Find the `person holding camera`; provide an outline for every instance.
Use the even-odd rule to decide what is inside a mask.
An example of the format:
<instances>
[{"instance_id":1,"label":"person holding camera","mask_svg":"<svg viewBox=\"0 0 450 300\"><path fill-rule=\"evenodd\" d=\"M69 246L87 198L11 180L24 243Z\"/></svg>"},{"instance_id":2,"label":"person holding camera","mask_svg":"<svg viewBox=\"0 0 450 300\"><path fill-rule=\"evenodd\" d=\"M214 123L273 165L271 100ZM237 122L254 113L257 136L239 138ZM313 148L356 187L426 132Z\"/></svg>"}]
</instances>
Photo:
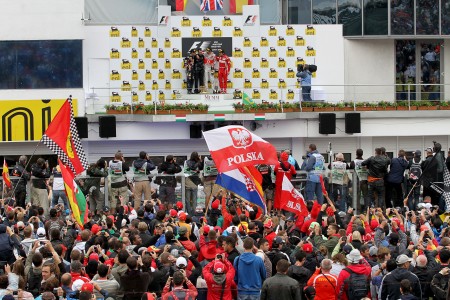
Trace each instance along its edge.
<instances>
[{"instance_id":1,"label":"person holding camera","mask_svg":"<svg viewBox=\"0 0 450 300\"><path fill-rule=\"evenodd\" d=\"M208 300L228 300L235 299L235 295L233 295L236 288L234 281L235 274L235 270L232 264L227 260L223 254L217 254L214 260L208 263L203 269L203 276L206 282L208 290Z\"/></svg>"},{"instance_id":2,"label":"person holding camera","mask_svg":"<svg viewBox=\"0 0 450 300\"><path fill-rule=\"evenodd\" d=\"M158 173L165 175L166 176L159 176L155 178L155 183L159 185L159 198L162 203L166 203L169 210L172 208L176 201L175 189L177 185L176 179L174 175L181 172L182 168L177 164L175 159L173 155L167 155L165 160L158 168Z\"/></svg>"},{"instance_id":3,"label":"person holding camera","mask_svg":"<svg viewBox=\"0 0 450 300\"><path fill-rule=\"evenodd\" d=\"M32 178L31 199L31 204L44 208L44 216L47 217L49 209L50 203L48 196L48 192L47 187L48 189L47 181L50 177L48 162L42 158L39 158L36 163L32 165L31 173L34 178Z\"/></svg>"},{"instance_id":4,"label":"person holding camera","mask_svg":"<svg viewBox=\"0 0 450 300\"><path fill-rule=\"evenodd\" d=\"M129 198L128 195L128 185L127 180L125 175L129 170L129 166L125 164L125 160L122 151L116 152L114 160L109 161L109 174L111 183L110 202L110 212L113 216L116 211L116 207L128 203ZM118 203L118 200L121 195L123 198L123 203Z\"/></svg>"},{"instance_id":5,"label":"person holding camera","mask_svg":"<svg viewBox=\"0 0 450 300\"><path fill-rule=\"evenodd\" d=\"M137 211L141 206L142 195L145 195L143 200L147 200L151 199L151 188L150 184L151 180L149 176L151 171L155 169L154 163L149 159L148 154L144 151L139 152L139 158L133 162L134 176L134 180L135 184L134 189L134 209Z\"/></svg>"},{"instance_id":6,"label":"person holding camera","mask_svg":"<svg viewBox=\"0 0 450 300\"><path fill-rule=\"evenodd\" d=\"M299 66L298 64L297 71L298 71L296 75L300 79L302 91L302 101L312 101L311 94L311 84L312 74L309 69L309 67L306 63L305 65L300 64Z\"/></svg>"},{"instance_id":7,"label":"person holding camera","mask_svg":"<svg viewBox=\"0 0 450 300\"><path fill-rule=\"evenodd\" d=\"M162 293L162 300L175 300L180 299L191 300L195 300L198 294L197 290L191 281L187 278L185 270L182 269L175 271L172 277L168 277L168 279ZM188 287L188 289L184 289L183 284L186 284Z\"/></svg>"}]
</instances>

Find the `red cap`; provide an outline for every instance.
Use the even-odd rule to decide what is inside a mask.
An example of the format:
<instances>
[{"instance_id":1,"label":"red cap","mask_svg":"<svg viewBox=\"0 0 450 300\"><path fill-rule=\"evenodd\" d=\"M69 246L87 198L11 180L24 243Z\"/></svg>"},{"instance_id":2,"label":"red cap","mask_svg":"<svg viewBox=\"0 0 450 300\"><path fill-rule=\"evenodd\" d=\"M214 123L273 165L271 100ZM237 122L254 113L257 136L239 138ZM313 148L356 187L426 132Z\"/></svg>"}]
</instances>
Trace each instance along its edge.
<instances>
[{"instance_id":1,"label":"red cap","mask_svg":"<svg viewBox=\"0 0 450 300\"><path fill-rule=\"evenodd\" d=\"M91 253L89 257L89 261L99 261L99 255L96 253Z\"/></svg>"},{"instance_id":2,"label":"red cap","mask_svg":"<svg viewBox=\"0 0 450 300\"><path fill-rule=\"evenodd\" d=\"M280 158L282 162L288 161L289 157L289 156L286 152L282 152L280 155Z\"/></svg>"},{"instance_id":3,"label":"red cap","mask_svg":"<svg viewBox=\"0 0 450 300\"><path fill-rule=\"evenodd\" d=\"M80 291L82 292L86 292L93 293L94 291L94 286L90 283L84 283L81 287Z\"/></svg>"},{"instance_id":4,"label":"red cap","mask_svg":"<svg viewBox=\"0 0 450 300\"><path fill-rule=\"evenodd\" d=\"M180 210L183 209L183 205L181 201L179 201L176 203L176 207Z\"/></svg>"},{"instance_id":5,"label":"red cap","mask_svg":"<svg viewBox=\"0 0 450 300\"><path fill-rule=\"evenodd\" d=\"M313 252L313 248L311 244L307 243L302 245L302 250L307 253L311 253Z\"/></svg>"},{"instance_id":6,"label":"red cap","mask_svg":"<svg viewBox=\"0 0 450 300\"><path fill-rule=\"evenodd\" d=\"M271 228L273 227L273 223L271 219L270 219L264 223L264 228Z\"/></svg>"},{"instance_id":7,"label":"red cap","mask_svg":"<svg viewBox=\"0 0 450 300\"><path fill-rule=\"evenodd\" d=\"M114 266L114 258L111 258L107 260L103 263L106 265L112 267Z\"/></svg>"},{"instance_id":8,"label":"red cap","mask_svg":"<svg viewBox=\"0 0 450 300\"><path fill-rule=\"evenodd\" d=\"M101 228L98 224L94 224L91 229L92 234L95 235L101 230Z\"/></svg>"},{"instance_id":9,"label":"red cap","mask_svg":"<svg viewBox=\"0 0 450 300\"><path fill-rule=\"evenodd\" d=\"M225 271L225 265L220 261L215 261L214 266L214 273L219 274L223 274Z\"/></svg>"},{"instance_id":10,"label":"red cap","mask_svg":"<svg viewBox=\"0 0 450 300\"><path fill-rule=\"evenodd\" d=\"M171 209L169 212L169 213L171 217L176 217L177 215L177 211L175 209Z\"/></svg>"},{"instance_id":11,"label":"red cap","mask_svg":"<svg viewBox=\"0 0 450 300\"><path fill-rule=\"evenodd\" d=\"M210 226L207 225L203 227L203 230L204 234L208 234L209 233L211 229Z\"/></svg>"},{"instance_id":12,"label":"red cap","mask_svg":"<svg viewBox=\"0 0 450 300\"><path fill-rule=\"evenodd\" d=\"M211 208L214 209L218 209L219 207L220 201L217 199L213 201L211 205Z\"/></svg>"},{"instance_id":13,"label":"red cap","mask_svg":"<svg viewBox=\"0 0 450 300\"><path fill-rule=\"evenodd\" d=\"M378 220L374 219L372 219L370 223L370 226L372 230L376 230L374 229L379 226L379 224Z\"/></svg>"},{"instance_id":14,"label":"red cap","mask_svg":"<svg viewBox=\"0 0 450 300\"><path fill-rule=\"evenodd\" d=\"M178 215L180 216L178 217L180 221L185 221L187 217L186 213L182 212Z\"/></svg>"}]
</instances>

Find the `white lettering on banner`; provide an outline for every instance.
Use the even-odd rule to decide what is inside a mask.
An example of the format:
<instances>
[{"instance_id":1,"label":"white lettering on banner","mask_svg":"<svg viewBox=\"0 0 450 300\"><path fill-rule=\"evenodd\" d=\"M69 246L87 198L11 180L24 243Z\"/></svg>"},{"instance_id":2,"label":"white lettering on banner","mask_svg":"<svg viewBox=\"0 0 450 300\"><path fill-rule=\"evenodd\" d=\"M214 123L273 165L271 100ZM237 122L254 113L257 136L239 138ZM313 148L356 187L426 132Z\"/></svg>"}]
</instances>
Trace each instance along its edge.
<instances>
[{"instance_id":1,"label":"white lettering on banner","mask_svg":"<svg viewBox=\"0 0 450 300\"><path fill-rule=\"evenodd\" d=\"M208 102L222 102L224 100L224 96L222 95L208 94L204 94L206 95L201 95L201 101Z\"/></svg>"},{"instance_id":2,"label":"white lettering on banner","mask_svg":"<svg viewBox=\"0 0 450 300\"><path fill-rule=\"evenodd\" d=\"M292 201L288 201L287 205L286 205L287 207L301 212L301 207L300 203L295 203Z\"/></svg>"},{"instance_id":3,"label":"white lettering on banner","mask_svg":"<svg viewBox=\"0 0 450 300\"><path fill-rule=\"evenodd\" d=\"M237 155L236 156L227 158L228 166L230 166L233 164L239 164L257 160L264 160L264 158L261 152L258 153L254 152L249 152L249 153Z\"/></svg>"}]
</instances>

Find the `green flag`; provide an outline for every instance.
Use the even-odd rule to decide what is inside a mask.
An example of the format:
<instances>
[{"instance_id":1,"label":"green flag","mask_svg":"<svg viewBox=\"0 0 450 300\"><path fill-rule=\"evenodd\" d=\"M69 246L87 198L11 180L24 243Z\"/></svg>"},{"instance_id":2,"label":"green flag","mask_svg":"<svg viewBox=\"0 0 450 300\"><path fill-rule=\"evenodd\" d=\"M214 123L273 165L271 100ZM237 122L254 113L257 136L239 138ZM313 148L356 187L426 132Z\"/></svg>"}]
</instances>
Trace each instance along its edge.
<instances>
[{"instance_id":1,"label":"green flag","mask_svg":"<svg viewBox=\"0 0 450 300\"><path fill-rule=\"evenodd\" d=\"M243 99L243 104L246 105L254 105L255 103L251 97L250 99L250 96L244 92L243 91L242 101Z\"/></svg>"}]
</instances>

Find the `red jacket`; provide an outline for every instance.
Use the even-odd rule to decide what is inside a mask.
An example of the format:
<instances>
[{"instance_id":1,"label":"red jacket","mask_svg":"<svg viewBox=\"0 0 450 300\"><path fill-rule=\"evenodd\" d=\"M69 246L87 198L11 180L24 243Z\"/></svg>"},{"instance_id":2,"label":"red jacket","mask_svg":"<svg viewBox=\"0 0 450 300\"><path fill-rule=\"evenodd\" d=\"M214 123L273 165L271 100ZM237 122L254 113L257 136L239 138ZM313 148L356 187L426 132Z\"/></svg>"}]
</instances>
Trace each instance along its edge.
<instances>
[{"instance_id":1,"label":"red jacket","mask_svg":"<svg viewBox=\"0 0 450 300\"><path fill-rule=\"evenodd\" d=\"M334 275L329 273L327 274L323 274L320 269L316 269L315 273L311 276L307 283L307 286L313 286L316 292L315 300L328 300L337 299L337 295L336 290L338 278Z\"/></svg>"},{"instance_id":2,"label":"red jacket","mask_svg":"<svg viewBox=\"0 0 450 300\"><path fill-rule=\"evenodd\" d=\"M182 244L185 249L191 252L198 249L196 247L194 243L195 242L193 242L189 240L179 240L181 244Z\"/></svg>"},{"instance_id":3,"label":"red jacket","mask_svg":"<svg viewBox=\"0 0 450 300\"><path fill-rule=\"evenodd\" d=\"M281 201L282 187L282 183L284 175L290 180L291 180L293 175L296 175L296 172L295 167L286 161L287 162L279 162L275 168L274 167L274 172L276 176L275 187L275 189L274 208L279 209L281 208Z\"/></svg>"},{"instance_id":4,"label":"red jacket","mask_svg":"<svg viewBox=\"0 0 450 300\"><path fill-rule=\"evenodd\" d=\"M223 250L217 248L217 240L214 240L206 242L205 240L205 236L201 235L200 237L199 246L200 249L198 259L199 262L203 261L205 258L209 260L214 259L215 255L219 253L223 253ZM207 253L212 256L206 257L202 253Z\"/></svg>"},{"instance_id":5,"label":"red jacket","mask_svg":"<svg viewBox=\"0 0 450 300\"><path fill-rule=\"evenodd\" d=\"M343 269L340 273L338 278L337 291L339 295L339 299L342 300L351 300L353 299L348 299L347 294L348 285L345 281L346 279L350 277L350 273L344 270ZM350 264L347 268L358 274L364 274L369 277L369 281L370 279L371 273L371 269L369 265L363 264ZM370 297L370 289L368 289L368 297Z\"/></svg>"},{"instance_id":6,"label":"red jacket","mask_svg":"<svg viewBox=\"0 0 450 300\"><path fill-rule=\"evenodd\" d=\"M274 238L275 240L276 234L273 230L272 232L265 236L265 239L267 239L269 246L270 250L272 249L272 245Z\"/></svg>"},{"instance_id":7,"label":"red jacket","mask_svg":"<svg viewBox=\"0 0 450 300\"><path fill-rule=\"evenodd\" d=\"M226 198L224 197L222 197L221 203L222 207L222 211L223 221L222 229L224 230L230 226L232 222L233 215L230 214L227 210L226 202ZM240 208L238 206L236 209L237 216L240 216L241 214L242 213Z\"/></svg>"},{"instance_id":8,"label":"red jacket","mask_svg":"<svg viewBox=\"0 0 450 300\"><path fill-rule=\"evenodd\" d=\"M178 290L180 290L184 291L189 295L190 299L196 299L198 293L196 288L190 281L187 283L188 289L178 288ZM163 290L161 299L163 300L172 299L172 294L170 286L166 284Z\"/></svg>"},{"instance_id":9,"label":"red jacket","mask_svg":"<svg viewBox=\"0 0 450 300\"><path fill-rule=\"evenodd\" d=\"M232 291L236 291L236 285L234 282L235 271L233 267L229 261L225 259L221 261L225 264L225 286L222 299L221 297L223 285L224 284L216 282L214 278L218 276L213 274L213 268L215 261L212 261L207 265L203 268L203 276L206 282L208 290L207 296L207 300L232 300L233 298Z\"/></svg>"}]
</instances>

